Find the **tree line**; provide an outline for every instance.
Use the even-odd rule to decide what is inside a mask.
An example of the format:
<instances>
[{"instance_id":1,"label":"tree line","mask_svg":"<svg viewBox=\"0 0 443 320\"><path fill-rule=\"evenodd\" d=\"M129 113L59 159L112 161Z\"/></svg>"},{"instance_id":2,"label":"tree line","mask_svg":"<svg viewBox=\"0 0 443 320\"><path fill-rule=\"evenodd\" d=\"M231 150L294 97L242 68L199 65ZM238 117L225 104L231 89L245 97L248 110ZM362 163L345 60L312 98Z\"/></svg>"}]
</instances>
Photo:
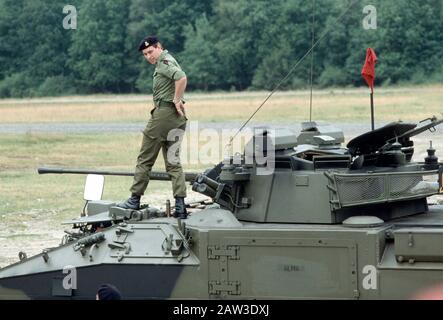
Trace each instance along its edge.
<instances>
[{"instance_id":1,"label":"tree line","mask_svg":"<svg viewBox=\"0 0 443 320\"><path fill-rule=\"evenodd\" d=\"M378 56L376 85L411 83L443 82L443 0L284 0L186 0L72 0L69 4L75 8L75 15L63 9L68 3L60 0L0 0L0 97L18 97L100 93L147 93L151 91L153 66L149 66L137 50L140 40L147 35L155 34L180 63L188 76L188 90L210 91L217 90L272 90L306 53L314 42L323 37L314 50L313 79L314 86L319 87L365 85L360 75L367 47L372 47ZM307 56L281 85L280 89L298 89L310 86L311 57ZM69 14L76 23L75 28L66 28L65 22ZM352 4L340 21L336 19ZM370 13L370 28L364 26ZM364 11L370 4L376 11Z\"/></svg>"}]
</instances>

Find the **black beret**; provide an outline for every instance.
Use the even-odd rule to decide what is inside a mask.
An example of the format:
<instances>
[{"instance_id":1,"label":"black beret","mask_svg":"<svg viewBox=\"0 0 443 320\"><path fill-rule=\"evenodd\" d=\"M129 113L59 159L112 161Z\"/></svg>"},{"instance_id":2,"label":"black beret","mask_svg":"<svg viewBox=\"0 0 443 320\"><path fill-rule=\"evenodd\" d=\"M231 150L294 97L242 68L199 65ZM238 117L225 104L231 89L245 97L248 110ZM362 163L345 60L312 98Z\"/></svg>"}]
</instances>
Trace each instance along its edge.
<instances>
[{"instance_id":1,"label":"black beret","mask_svg":"<svg viewBox=\"0 0 443 320\"><path fill-rule=\"evenodd\" d=\"M149 47L150 46L155 44L159 42L157 37L155 36L149 36L147 37L146 37L141 41L139 45L139 49L137 50L141 51Z\"/></svg>"},{"instance_id":2,"label":"black beret","mask_svg":"<svg viewBox=\"0 0 443 320\"><path fill-rule=\"evenodd\" d=\"M99 300L121 300L121 295L118 289L114 286L110 284L102 284L99 288L97 292Z\"/></svg>"}]
</instances>

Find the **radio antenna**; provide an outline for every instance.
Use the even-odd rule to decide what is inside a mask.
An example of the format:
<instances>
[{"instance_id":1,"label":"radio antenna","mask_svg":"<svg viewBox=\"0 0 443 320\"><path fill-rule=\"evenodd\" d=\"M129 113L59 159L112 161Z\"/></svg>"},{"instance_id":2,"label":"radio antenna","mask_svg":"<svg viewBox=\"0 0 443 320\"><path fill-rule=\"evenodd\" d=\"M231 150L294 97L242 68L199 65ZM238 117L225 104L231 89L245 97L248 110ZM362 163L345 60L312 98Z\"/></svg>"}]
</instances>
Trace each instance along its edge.
<instances>
[{"instance_id":1,"label":"radio antenna","mask_svg":"<svg viewBox=\"0 0 443 320\"><path fill-rule=\"evenodd\" d=\"M309 50L298 60L284 77L276 84L274 88L252 114L242 125L237 131L230 139L227 146L231 145L236 136L239 134L255 115L264 105L277 90L289 77L295 70L305 59L323 39L329 32L332 26L333 26L342 19L345 15L355 4L359 0L352 0L350 5L335 19L333 23L330 24L313 44Z\"/></svg>"},{"instance_id":2,"label":"radio antenna","mask_svg":"<svg viewBox=\"0 0 443 320\"><path fill-rule=\"evenodd\" d=\"M312 110L313 90L313 78L314 58L314 49L315 29L315 0L313 0L312 17L312 23L311 42L312 51L311 54L311 61L310 80L310 111L309 120L311 123L312 119Z\"/></svg>"}]
</instances>

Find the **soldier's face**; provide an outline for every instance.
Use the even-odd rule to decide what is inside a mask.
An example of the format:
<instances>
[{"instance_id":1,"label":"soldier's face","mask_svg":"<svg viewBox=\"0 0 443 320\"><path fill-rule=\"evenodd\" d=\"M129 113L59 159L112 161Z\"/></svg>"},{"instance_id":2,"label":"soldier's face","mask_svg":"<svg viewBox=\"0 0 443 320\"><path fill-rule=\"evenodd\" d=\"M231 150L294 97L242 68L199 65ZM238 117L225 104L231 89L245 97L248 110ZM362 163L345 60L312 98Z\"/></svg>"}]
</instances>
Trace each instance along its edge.
<instances>
[{"instance_id":1,"label":"soldier's face","mask_svg":"<svg viewBox=\"0 0 443 320\"><path fill-rule=\"evenodd\" d=\"M148 46L150 47L146 48L142 51L145 58L150 64L156 64L158 58L162 52L162 50L158 45L157 47L153 46Z\"/></svg>"}]
</instances>

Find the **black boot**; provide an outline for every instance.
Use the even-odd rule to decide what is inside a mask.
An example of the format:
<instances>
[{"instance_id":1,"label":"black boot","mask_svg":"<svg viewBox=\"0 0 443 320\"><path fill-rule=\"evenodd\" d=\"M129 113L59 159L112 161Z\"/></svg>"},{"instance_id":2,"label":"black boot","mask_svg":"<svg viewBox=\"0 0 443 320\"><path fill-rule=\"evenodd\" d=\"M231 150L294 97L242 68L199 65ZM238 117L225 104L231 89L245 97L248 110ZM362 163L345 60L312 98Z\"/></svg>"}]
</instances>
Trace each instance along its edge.
<instances>
[{"instance_id":1,"label":"black boot","mask_svg":"<svg viewBox=\"0 0 443 320\"><path fill-rule=\"evenodd\" d=\"M125 209L139 210L140 208L140 200L141 196L134 194L132 194L131 197L124 202L117 205L117 207L119 207Z\"/></svg>"},{"instance_id":2,"label":"black boot","mask_svg":"<svg viewBox=\"0 0 443 320\"><path fill-rule=\"evenodd\" d=\"M175 200L175 209L174 216L175 218L186 219L187 217L187 212L185 204L184 199L183 197L176 197Z\"/></svg>"}]
</instances>

